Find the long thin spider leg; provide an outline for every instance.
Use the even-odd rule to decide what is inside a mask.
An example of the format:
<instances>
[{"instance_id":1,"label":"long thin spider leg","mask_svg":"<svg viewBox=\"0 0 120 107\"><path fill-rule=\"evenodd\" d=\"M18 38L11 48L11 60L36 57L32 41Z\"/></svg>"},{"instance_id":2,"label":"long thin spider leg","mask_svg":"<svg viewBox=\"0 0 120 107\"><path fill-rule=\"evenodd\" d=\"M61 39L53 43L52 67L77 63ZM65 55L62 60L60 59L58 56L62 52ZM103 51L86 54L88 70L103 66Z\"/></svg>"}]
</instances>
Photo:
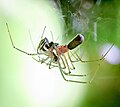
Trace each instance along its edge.
<instances>
[{"instance_id":1,"label":"long thin spider leg","mask_svg":"<svg viewBox=\"0 0 120 107\"><path fill-rule=\"evenodd\" d=\"M32 38L31 33L29 28L28 32L29 32L31 42L34 49L34 51L36 51Z\"/></svg>"},{"instance_id":2,"label":"long thin spider leg","mask_svg":"<svg viewBox=\"0 0 120 107\"><path fill-rule=\"evenodd\" d=\"M51 61L50 65L49 63L46 65L49 65L49 69L51 69L55 67L59 67L57 65L53 65Z\"/></svg>"},{"instance_id":3,"label":"long thin spider leg","mask_svg":"<svg viewBox=\"0 0 120 107\"><path fill-rule=\"evenodd\" d=\"M40 62L42 61L37 59L33 57L32 57L35 61Z\"/></svg>"},{"instance_id":4,"label":"long thin spider leg","mask_svg":"<svg viewBox=\"0 0 120 107\"><path fill-rule=\"evenodd\" d=\"M53 68L51 67L52 59L51 59L48 64L49 64L49 69Z\"/></svg>"},{"instance_id":5,"label":"long thin spider leg","mask_svg":"<svg viewBox=\"0 0 120 107\"><path fill-rule=\"evenodd\" d=\"M53 43L54 41L54 39L52 31L50 31L52 38Z\"/></svg>"},{"instance_id":6,"label":"long thin spider leg","mask_svg":"<svg viewBox=\"0 0 120 107\"><path fill-rule=\"evenodd\" d=\"M41 38L42 40L46 27L46 25L43 30L43 32Z\"/></svg>"},{"instance_id":7,"label":"long thin spider leg","mask_svg":"<svg viewBox=\"0 0 120 107\"><path fill-rule=\"evenodd\" d=\"M68 64L68 62L65 55L63 53L63 56L65 60L69 73L71 73L70 68Z\"/></svg>"},{"instance_id":8,"label":"long thin spider leg","mask_svg":"<svg viewBox=\"0 0 120 107\"><path fill-rule=\"evenodd\" d=\"M80 60L76 57L78 56L75 56L71 51L70 54L71 52L71 57L74 57L75 60L74 61L72 60L70 61L74 62L78 62Z\"/></svg>"},{"instance_id":9,"label":"long thin spider leg","mask_svg":"<svg viewBox=\"0 0 120 107\"><path fill-rule=\"evenodd\" d=\"M89 82L79 81L78 81L66 79L63 73L63 71L60 65L60 62L58 60L58 64L60 72L64 80L68 82L81 83L85 84Z\"/></svg>"},{"instance_id":10,"label":"long thin spider leg","mask_svg":"<svg viewBox=\"0 0 120 107\"><path fill-rule=\"evenodd\" d=\"M75 69L74 64L73 66L72 60L70 56L69 52L68 50L67 54L71 64L73 68L71 69Z\"/></svg>"},{"instance_id":11,"label":"long thin spider leg","mask_svg":"<svg viewBox=\"0 0 120 107\"><path fill-rule=\"evenodd\" d=\"M37 59L33 57L32 57L35 61L40 62L42 65L43 61L46 65L49 64L44 61L47 59L43 59L41 60L39 59L41 58Z\"/></svg>"},{"instance_id":12,"label":"long thin spider leg","mask_svg":"<svg viewBox=\"0 0 120 107\"><path fill-rule=\"evenodd\" d=\"M100 67L100 64L99 64L92 77L89 82L91 83L94 79Z\"/></svg>"},{"instance_id":13,"label":"long thin spider leg","mask_svg":"<svg viewBox=\"0 0 120 107\"><path fill-rule=\"evenodd\" d=\"M84 63L87 62L94 62L104 60L106 55L107 55L114 45L113 43L109 49L108 49L104 55L102 55L102 57L98 59L94 60L82 60L77 53L75 53L79 60L80 61Z\"/></svg>"},{"instance_id":14,"label":"long thin spider leg","mask_svg":"<svg viewBox=\"0 0 120 107\"><path fill-rule=\"evenodd\" d=\"M53 63L52 59L47 63L45 64L49 65L49 69L51 69L55 67L58 67L58 65L54 63Z\"/></svg>"},{"instance_id":15,"label":"long thin spider leg","mask_svg":"<svg viewBox=\"0 0 120 107\"><path fill-rule=\"evenodd\" d=\"M40 62L41 62L42 65L43 61L46 65L49 65L49 63L45 62L45 59L40 60L39 58L39 60L33 57L32 57L35 61ZM52 65L51 63L51 68L55 67L59 67L58 66Z\"/></svg>"},{"instance_id":16,"label":"long thin spider leg","mask_svg":"<svg viewBox=\"0 0 120 107\"><path fill-rule=\"evenodd\" d=\"M83 75L71 74L70 68L67 61L66 56L63 54L67 67L69 72L68 73L64 71L62 72L66 75L71 76L85 76L87 75ZM72 63L72 62L71 61L71 63Z\"/></svg>"},{"instance_id":17,"label":"long thin spider leg","mask_svg":"<svg viewBox=\"0 0 120 107\"><path fill-rule=\"evenodd\" d=\"M88 76L86 75L74 74L72 74L68 72L68 73L63 70L62 71L63 73L68 76L79 76L77 77ZM65 69L66 67L65 65L65 68L61 67L62 69ZM60 58L62 58L61 56ZM59 65L61 66L61 64ZM60 62L59 61L59 63L60 63Z\"/></svg>"},{"instance_id":18,"label":"long thin spider leg","mask_svg":"<svg viewBox=\"0 0 120 107\"><path fill-rule=\"evenodd\" d=\"M10 32L9 27L7 22L6 24L7 28L10 39L13 47L14 48L19 51L28 55L32 55L30 56L34 55L38 55L35 53L29 53L18 48L14 45Z\"/></svg>"},{"instance_id":19,"label":"long thin spider leg","mask_svg":"<svg viewBox=\"0 0 120 107\"><path fill-rule=\"evenodd\" d=\"M46 25L43 30L42 35L40 38L38 36L37 43L39 43L39 41L41 41L43 37L46 27ZM36 43L35 46L37 45Z\"/></svg>"},{"instance_id":20,"label":"long thin spider leg","mask_svg":"<svg viewBox=\"0 0 120 107\"><path fill-rule=\"evenodd\" d=\"M74 74L72 74L68 72L68 73L62 70L65 75L70 76L78 76L82 77L83 76L88 76L86 75ZM60 67L63 69L65 68Z\"/></svg>"},{"instance_id":21,"label":"long thin spider leg","mask_svg":"<svg viewBox=\"0 0 120 107\"><path fill-rule=\"evenodd\" d=\"M63 64L62 70L63 69L67 68L66 67L65 63L62 57L60 56L59 56Z\"/></svg>"},{"instance_id":22,"label":"long thin spider leg","mask_svg":"<svg viewBox=\"0 0 120 107\"><path fill-rule=\"evenodd\" d=\"M49 69L53 68L53 67L57 67L59 66L55 66L53 65L51 64L55 62L53 60L55 56L54 57L54 53L51 54L53 54L53 58L50 58L52 59L48 62L49 68ZM65 67L65 66L64 62L61 56L60 57L61 61L62 60L64 67L64 68L61 69L64 69ZM57 55L57 57L58 57L58 56ZM58 58L58 60L59 60L59 59ZM52 65L52 67L51 66Z\"/></svg>"},{"instance_id":23,"label":"long thin spider leg","mask_svg":"<svg viewBox=\"0 0 120 107\"><path fill-rule=\"evenodd\" d=\"M35 61L40 62L41 62L41 65L43 63L48 64L44 61L48 60L49 57L48 57L44 59L40 60L40 57L38 56L39 59L37 59L33 57L32 57Z\"/></svg>"},{"instance_id":24,"label":"long thin spider leg","mask_svg":"<svg viewBox=\"0 0 120 107\"><path fill-rule=\"evenodd\" d=\"M54 63L53 64L53 59L52 59L46 64L49 65L49 69L51 69L55 67L58 67L58 65L53 65Z\"/></svg>"},{"instance_id":25,"label":"long thin spider leg","mask_svg":"<svg viewBox=\"0 0 120 107\"><path fill-rule=\"evenodd\" d=\"M49 58L49 56L46 58L41 60L41 65L43 62L44 64L46 60L47 61ZM39 58L40 60L40 57Z\"/></svg>"},{"instance_id":26,"label":"long thin spider leg","mask_svg":"<svg viewBox=\"0 0 120 107\"><path fill-rule=\"evenodd\" d=\"M34 51L36 51L32 38L32 36L30 30L31 29L28 30L30 38ZM39 60L38 62L40 62L40 56L38 56ZM41 65L43 62L44 61L41 61ZM34 60L35 60L35 59L34 58Z\"/></svg>"},{"instance_id":27,"label":"long thin spider leg","mask_svg":"<svg viewBox=\"0 0 120 107\"><path fill-rule=\"evenodd\" d=\"M65 75L67 76L71 76L82 77L86 76L88 75L84 75L80 74L82 75L78 74L66 73L66 72L62 70Z\"/></svg>"}]
</instances>

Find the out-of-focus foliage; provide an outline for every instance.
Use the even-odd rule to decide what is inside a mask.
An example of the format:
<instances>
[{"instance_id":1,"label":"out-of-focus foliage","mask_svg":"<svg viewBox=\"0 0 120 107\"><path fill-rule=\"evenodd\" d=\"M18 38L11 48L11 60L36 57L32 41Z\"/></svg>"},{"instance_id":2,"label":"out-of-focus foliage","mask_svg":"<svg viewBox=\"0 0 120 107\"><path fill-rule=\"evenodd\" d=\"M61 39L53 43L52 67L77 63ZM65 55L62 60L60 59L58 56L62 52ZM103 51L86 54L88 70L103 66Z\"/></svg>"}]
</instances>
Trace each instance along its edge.
<instances>
[{"instance_id":1,"label":"out-of-focus foliage","mask_svg":"<svg viewBox=\"0 0 120 107\"><path fill-rule=\"evenodd\" d=\"M98 41L102 41L98 38L101 37L102 37L102 39L108 40L108 39L112 42L114 42L116 38L115 37L110 35L115 35L117 26L117 22L118 16L117 18L118 12L118 7L116 5L116 1L114 0L57 0L55 1L58 6L58 7L61 11L63 19L64 17L66 31L65 32L68 36L69 37L63 36L67 38L70 37L71 37L77 33L81 33L86 35L93 35L94 33L94 24L97 23L97 29ZM93 37L92 39L94 39Z\"/></svg>"}]
</instances>

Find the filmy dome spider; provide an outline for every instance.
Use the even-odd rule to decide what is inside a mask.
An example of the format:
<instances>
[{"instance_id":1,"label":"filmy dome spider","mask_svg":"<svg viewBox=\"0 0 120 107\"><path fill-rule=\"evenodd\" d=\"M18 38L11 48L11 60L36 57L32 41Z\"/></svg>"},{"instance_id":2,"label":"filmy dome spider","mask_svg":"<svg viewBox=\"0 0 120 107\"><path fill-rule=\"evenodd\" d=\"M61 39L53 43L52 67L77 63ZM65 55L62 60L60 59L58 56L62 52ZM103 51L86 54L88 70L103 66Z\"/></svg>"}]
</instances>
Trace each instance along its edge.
<instances>
[{"instance_id":1,"label":"filmy dome spider","mask_svg":"<svg viewBox=\"0 0 120 107\"><path fill-rule=\"evenodd\" d=\"M94 60L87 60L89 61L82 60L76 52L74 54L70 51L68 50L72 50L78 46L83 43L84 39L84 36L82 34L78 34L67 44L69 45L60 45L57 43L52 42L54 41L49 42L49 41L45 36L43 39L44 32L46 27L45 26L42 34L41 39L37 48L37 52L35 53L29 53L18 48L14 45L11 34L9 28L8 23L6 23L7 28L8 32L13 48L14 48L19 51L25 54L32 56L32 58L38 62L42 63L40 64L45 63L47 65L49 65L49 69L50 69L54 67L58 67L62 76L64 80L68 82L83 83L91 83L91 82L93 79L95 75L98 70L97 68L91 80L87 82L85 81L79 81L70 79L66 79L65 74L66 76L70 76L83 77L87 75L83 75L73 74L72 75L71 70L74 70L75 68L73 63L76 62L80 61L84 63L87 62L92 62L104 60L105 57L109 51L110 51L114 44L112 45L111 46L103 56L102 54L102 57L98 59ZM73 61L70 55L70 54L77 60ZM35 55L36 57L37 55L38 59L34 58ZM68 72L64 71L67 69ZM71 64L71 68L70 66Z\"/></svg>"}]
</instances>

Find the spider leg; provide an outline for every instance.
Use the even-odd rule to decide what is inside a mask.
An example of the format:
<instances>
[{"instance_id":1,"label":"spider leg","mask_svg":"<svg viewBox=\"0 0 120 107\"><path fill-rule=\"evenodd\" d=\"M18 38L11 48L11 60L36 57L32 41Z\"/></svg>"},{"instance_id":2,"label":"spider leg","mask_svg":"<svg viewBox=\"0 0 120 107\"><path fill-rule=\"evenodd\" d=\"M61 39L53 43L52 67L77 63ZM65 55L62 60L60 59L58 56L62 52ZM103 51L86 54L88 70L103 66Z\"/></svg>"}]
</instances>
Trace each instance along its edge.
<instances>
[{"instance_id":1,"label":"spider leg","mask_svg":"<svg viewBox=\"0 0 120 107\"><path fill-rule=\"evenodd\" d=\"M38 55L35 53L29 53L18 48L14 45L11 34L10 33L9 27L7 22L6 24L7 28L10 39L13 47L14 48L19 51L28 55L34 56L32 55Z\"/></svg>"},{"instance_id":2,"label":"spider leg","mask_svg":"<svg viewBox=\"0 0 120 107\"><path fill-rule=\"evenodd\" d=\"M53 63L52 59L47 63L45 64L48 65L49 65L49 69L51 69L55 67L59 67L57 65L51 64Z\"/></svg>"},{"instance_id":3,"label":"spider leg","mask_svg":"<svg viewBox=\"0 0 120 107\"><path fill-rule=\"evenodd\" d=\"M65 60L65 62L64 61L63 59L64 64L66 62L65 69L67 64L68 71L70 72L66 72L63 70L62 71L65 75L70 76L79 76L77 77L87 76L85 75L73 74L71 73L70 68L68 64L68 62L65 55L63 53L63 56ZM73 61L69 59L71 63L73 63L71 61ZM64 69L62 67L60 68ZM62 57L61 56L61 58L62 58ZM59 61L59 63L60 63L60 62ZM61 64L60 65L61 67Z\"/></svg>"},{"instance_id":4,"label":"spider leg","mask_svg":"<svg viewBox=\"0 0 120 107\"><path fill-rule=\"evenodd\" d=\"M94 73L93 74L93 75L89 82L90 83L93 81L100 67L100 64L99 64Z\"/></svg>"},{"instance_id":5,"label":"spider leg","mask_svg":"<svg viewBox=\"0 0 120 107\"><path fill-rule=\"evenodd\" d=\"M73 66L72 60L70 56L69 51L67 53L69 59L72 66L72 69L75 69L74 64Z\"/></svg>"},{"instance_id":6,"label":"spider leg","mask_svg":"<svg viewBox=\"0 0 120 107\"><path fill-rule=\"evenodd\" d=\"M48 68L51 69L55 67L59 67L57 65L53 65L52 63L51 65L47 64L51 67Z\"/></svg>"},{"instance_id":7,"label":"spider leg","mask_svg":"<svg viewBox=\"0 0 120 107\"><path fill-rule=\"evenodd\" d=\"M104 60L109 51L111 50L114 45L114 42L109 49L108 49L104 55L102 55L102 57L98 59L92 60L82 60L77 53L75 53L77 57L79 60L80 61L84 63L87 62L95 62Z\"/></svg>"},{"instance_id":8,"label":"spider leg","mask_svg":"<svg viewBox=\"0 0 120 107\"><path fill-rule=\"evenodd\" d=\"M59 56L63 64L62 70L63 69L67 68L66 67L65 63L62 57L60 56L62 55Z\"/></svg>"},{"instance_id":9,"label":"spider leg","mask_svg":"<svg viewBox=\"0 0 120 107\"><path fill-rule=\"evenodd\" d=\"M63 73L64 73L62 68L61 67L60 62L58 60L58 64L60 72L62 76L65 81L70 82L81 83L85 84L89 82L82 81L78 81L66 79Z\"/></svg>"},{"instance_id":10,"label":"spider leg","mask_svg":"<svg viewBox=\"0 0 120 107\"><path fill-rule=\"evenodd\" d=\"M51 66L52 61L53 62L52 58L48 63L49 67L49 69L53 68Z\"/></svg>"},{"instance_id":11,"label":"spider leg","mask_svg":"<svg viewBox=\"0 0 120 107\"><path fill-rule=\"evenodd\" d=\"M41 58L37 59L33 57L32 58L36 61L42 63L40 64L45 63L47 65L48 65L51 67L49 69L56 67L59 67L51 64L52 65L49 65L49 62L47 63L46 61L50 58L48 57L45 59L40 60L40 59Z\"/></svg>"},{"instance_id":12,"label":"spider leg","mask_svg":"<svg viewBox=\"0 0 120 107\"><path fill-rule=\"evenodd\" d=\"M46 58L41 60L41 65L43 62L44 64L46 60L47 61L49 58L49 56ZM39 55L39 59L40 61L40 57Z\"/></svg>"},{"instance_id":13,"label":"spider leg","mask_svg":"<svg viewBox=\"0 0 120 107\"><path fill-rule=\"evenodd\" d=\"M55 62L52 61L54 60L52 59L50 60L48 66L49 64L49 69L53 68L54 67L59 67L57 65L53 65L51 64ZM62 70L63 69L67 68L66 67L65 63L62 57L60 55L59 57L61 60L63 64ZM50 66L52 65L52 67ZM58 60L59 60L59 59L58 58Z\"/></svg>"},{"instance_id":14,"label":"spider leg","mask_svg":"<svg viewBox=\"0 0 120 107\"><path fill-rule=\"evenodd\" d=\"M30 30L31 29L28 30L30 39L33 47L34 51L36 51L32 38L32 36Z\"/></svg>"},{"instance_id":15,"label":"spider leg","mask_svg":"<svg viewBox=\"0 0 120 107\"><path fill-rule=\"evenodd\" d=\"M65 60L69 73L70 74L71 73L70 68L68 64L68 62L65 55L63 53L63 56Z\"/></svg>"},{"instance_id":16,"label":"spider leg","mask_svg":"<svg viewBox=\"0 0 120 107\"><path fill-rule=\"evenodd\" d=\"M66 73L66 72L62 70L62 71L66 76L70 76L83 77L88 75L84 75L80 74L82 75L78 74Z\"/></svg>"},{"instance_id":17,"label":"spider leg","mask_svg":"<svg viewBox=\"0 0 120 107\"><path fill-rule=\"evenodd\" d=\"M40 62L39 60L33 57L32 57L35 61Z\"/></svg>"},{"instance_id":18,"label":"spider leg","mask_svg":"<svg viewBox=\"0 0 120 107\"><path fill-rule=\"evenodd\" d=\"M79 57L77 53L75 53L79 60L80 61L84 63L89 62L95 62L104 60L105 58L105 57L114 45L113 43L109 49L108 49L104 55L102 55L102 57L98 59L94 60L83 60ZM101 62L98 64L98 66L93 74L93 75L89 82L90 83L93 81L100 67Z\"/></svg>"},{"instance_id":19,"label":"spider leg","mask_svg":"<svg viewBox=\"0 0 120 107\"><path fill-rule=\"evenodd\" d=\"M76 57L78 56L74 56L76 55L74 54L70 51L71 57L74 57L75 60L72 60L71 58L71 62L78 62L80 60Z\"/></svg>"}]
</instances>

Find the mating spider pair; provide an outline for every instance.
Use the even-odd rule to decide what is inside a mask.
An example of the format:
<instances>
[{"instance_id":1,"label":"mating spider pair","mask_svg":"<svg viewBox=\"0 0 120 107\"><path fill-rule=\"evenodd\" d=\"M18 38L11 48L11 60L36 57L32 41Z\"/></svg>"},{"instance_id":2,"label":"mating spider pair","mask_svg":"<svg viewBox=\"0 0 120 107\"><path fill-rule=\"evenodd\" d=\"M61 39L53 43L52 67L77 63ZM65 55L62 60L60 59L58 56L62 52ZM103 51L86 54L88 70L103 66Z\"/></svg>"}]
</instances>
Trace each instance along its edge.
<instances>
[{"instance_id":1,"label":"mating spider pair","mask_svg":"<svg viewBox=\"0 0 120 107\"><path fill-rule=\"evenodd\" d=\"M83 83L90 83L93 79L95 75L95 74L98 70L97 68L92 78L89 82L73 80L71 79L66 79L65 75L67 76L69 76L82 77L87 75L82 75L74 74L70 73L72 72L70 71L75 69L73 62L79 62L77 61L86 62L92 62L104 60L105 57L109 51L110 51L114 44L112 45L111 46L104 55L100 58L99 59L86 61L82 60L76 52L73 54L74 53L68 51L71 50L75 48L81 44L83 43L84 39L83 35L79 34L76 35L75 38L72 39L68 44L69 45L60 45L57 43L52 42L54 41L49 42L49 41L45 36L43 39L44 32L46 27L44 28L41 38L40 42L37 48L37 52L35 53L29 53L18 48L14 45L9 28L8 23L6 23L7 28L9 35L13 48L14 48L19 51L28 55L32 56L37 62L44 63L47 65L49 65L49 69L53 68L54 67L58 67L62 76L64 80L68 82ZM71 54L76 59L77 60L73 61L70 55L70 52ZM38 59L34 58L35 55L36 57L37 55ZM68 72L65 71L67 70ZM67 55L67 59L66 57ZM71 68L70 66L71 64Z\"/></svg>"}]
</instances>

